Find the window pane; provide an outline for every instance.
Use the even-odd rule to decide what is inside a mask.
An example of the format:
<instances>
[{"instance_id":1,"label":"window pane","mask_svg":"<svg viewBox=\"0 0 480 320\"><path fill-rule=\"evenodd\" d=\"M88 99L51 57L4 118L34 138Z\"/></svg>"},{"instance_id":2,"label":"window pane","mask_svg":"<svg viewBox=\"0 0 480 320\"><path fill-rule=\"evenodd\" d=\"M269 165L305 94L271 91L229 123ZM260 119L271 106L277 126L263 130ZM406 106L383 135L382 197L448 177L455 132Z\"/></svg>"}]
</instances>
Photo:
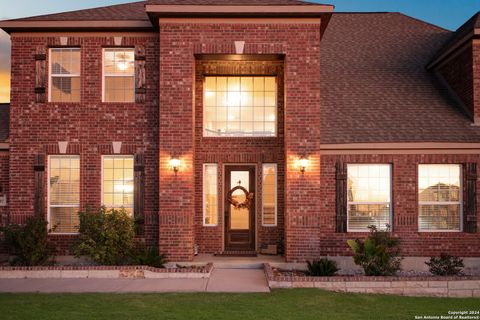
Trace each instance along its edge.
<instances>
[{"instance_id":1,"label":"window pane","mask_svg":"<svg viewBox=\"0 0 480 320\"><path fill-rule=\"evenodd\" d=\"M57 49L50 49L50 55L51 75L80 75L80 48L59 48Z\"/></svg>"},{"instance_id":2,"label":"window pane","mask_svg":"<svg viewBox=\"0 0 480 320\"><path fill-rule=\"evenodd\" d=\"M103 156L103 205L109 208L123 208L128 209L127 212L132 212L134 191L134 165L133 156Z\"/></svg>"},{"instance_id":3,"label":"window pane","mask_svg":"<svg viewBox=\"0 0 480 320\"><path fill-rule=\"evenodd\" d=\"M119 49L104 49L104 57L103 61L104 75L104 102L135 102L135 84L134 55L134 49L124 48Z\"/></svg>"},{"instance_id":4,"label":"window pane","mask_svg":"<svg viewBox=\"0 0 480 320\"><path fill-rule=\"evenodd\" d=\"M217 225L218 221L218 209L217 180L217 164L204 164L203 181L203 202L204 200L203 209L204 225Z\"/></svg>"},{"instance_id":5,"label":"window pane","mask_svg":"<svg viewBox=\"0 0 480 320\"><path fill-rule=\"evenodd\" d=\"M390 198L391 188L390 165L386 164L347 164L347 189L348 211L348 229L366 231L370 225L374 225L380 229L385 229L387 224L390 224Z\"/></svg>"},{"instance_id":6,"label":"window pane","mask_svg":"<svg viewBox=\"0 0 480 320\"><path fill-rule=\"evenodd\" d=\"M78 213L80 198L80 179L79 156L51 156L49 159L49 204L49 226L54 232L61 233L66 233L77 232L78 222Z\"/></svg>"},{"instance_id":7,"label":"window pane","mask_svg":"<svg viewBox=\"0 0 480 320\"><path fill-rule=\"evenodd\" d=\"M121 77L117 76L113 77L105 76L105 102L134 102L134 76L125 77Z\"/></svg>"},{"instance_id":8,"label":"window pane","mask_svg":"<svg viewBox=\"0 0 480 320\"><path fill-rule=\"evenodd\" d=\"M204 136L275 136L276 132L276 84L275 77L254 77L250 76L234 77L213 77L207 76L204 82ZM264 91L267 87L269 91Z\"/></svg>"},{"instance_id":9,"label":"window pane","mask_svg":"<svg viewBox=\"0 0 480 320\"><path fill-rule=\"evenodd\" d=\"M460 218L461 214L461 166L457 164L426 164L418 166L418 187L419 209L419 230L461 230Z\"/></svg>"},{"instance_id":10,"label":"window pane","mask_svg":"<svg viewBox=\"0 0 480 320\"><path fill-rule=\"evenodd\" d=\"M263 209L262 224L266 226L271 225L276 225L276 220L277 202L276 198L277 186L277 181L276 164L264 164L263 167Z\"/></svg>"}]
</instances>

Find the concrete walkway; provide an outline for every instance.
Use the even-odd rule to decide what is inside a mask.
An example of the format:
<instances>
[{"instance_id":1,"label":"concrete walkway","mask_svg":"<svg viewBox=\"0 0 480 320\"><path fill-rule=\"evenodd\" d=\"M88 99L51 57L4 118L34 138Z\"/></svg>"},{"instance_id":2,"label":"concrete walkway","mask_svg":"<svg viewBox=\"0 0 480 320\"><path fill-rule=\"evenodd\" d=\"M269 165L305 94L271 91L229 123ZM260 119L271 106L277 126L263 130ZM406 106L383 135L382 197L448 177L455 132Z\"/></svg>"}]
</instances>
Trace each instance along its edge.
<instances>
[{"instance_id":1,"label":"concrete walkway","mask_svg":"<svg viewBox=\"0 0 480 320\"><path fill-rule=\"evenodd\" d=\"M107 293L140 293L163 292L269 292L269 290L263 270L253 269L213 269L210 279L0 279L0 292L5 293L22 293L29 292L52 293L90 293L94 292Z\"/></svg>"}]
</instances>

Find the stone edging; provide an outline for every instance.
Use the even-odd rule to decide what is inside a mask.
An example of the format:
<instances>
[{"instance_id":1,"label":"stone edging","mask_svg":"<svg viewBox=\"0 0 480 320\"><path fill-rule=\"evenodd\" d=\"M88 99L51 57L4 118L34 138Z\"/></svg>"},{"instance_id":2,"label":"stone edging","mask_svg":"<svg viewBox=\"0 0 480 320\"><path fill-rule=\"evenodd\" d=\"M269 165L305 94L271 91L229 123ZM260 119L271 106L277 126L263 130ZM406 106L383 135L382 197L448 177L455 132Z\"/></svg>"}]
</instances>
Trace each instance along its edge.
<instances>
[{"instance_id":1,"label":"stone edging","mask_svg":"<svg viewBox=\"0 0 480 320\"><path fill-rule=\"evenodd\" d=\"M213 267L213 263L208 263L207 265L200 267L170 268L158 268L147 266L46 266L24 267L0 267L0 279L15 278L131 278L135 279L150 278L209 278Z\"/></svg>"},{"instance_id":2,"label":"stone edging","mask_svg":"<svg viewBox=\"0 0 480 320\"><path fill-rule=\"evenodd\" d=\"M480 276L438 277L440 276L406 277L380 277L358 276L311 277L309 276L301 277L275 276L272 268L267 262L264 266L265 274L270 288L319 288L330 291L358 293L383 294L389 294L409 296L463 297L480 297Z\"/></svg>"}]
</instances>

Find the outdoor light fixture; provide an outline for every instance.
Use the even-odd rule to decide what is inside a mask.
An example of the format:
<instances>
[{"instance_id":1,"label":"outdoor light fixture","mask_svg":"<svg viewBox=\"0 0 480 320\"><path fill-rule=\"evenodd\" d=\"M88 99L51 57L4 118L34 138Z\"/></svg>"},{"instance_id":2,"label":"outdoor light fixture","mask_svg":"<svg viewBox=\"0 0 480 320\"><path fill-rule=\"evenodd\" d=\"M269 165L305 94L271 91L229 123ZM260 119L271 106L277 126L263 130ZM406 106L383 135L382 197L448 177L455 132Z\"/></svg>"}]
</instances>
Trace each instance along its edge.
<instances>
[{"instance_id":1,"label":"outdoor light fixture","mask_svg":"<svg viewBox=\"0 0 480 320\"><path fill-rule=\"evenodd\" d=\"M309 164L309 160L304 157L303 157L298 160L298 165L300 168L300 172L303 174L308 166Z\"/></svg>"},{"instance_id":2,"label":"outdoor light fixture","mask_svg":"<svg viewBox=\"0 0 480 320\"><path fill-rule=\"evenodd\" d=\"M170 165L174 172L177 173L179 170L179 168L181 164L181 160L180 160L177 158L172 158L169 162Z\"/></svg>"}]
</instances>

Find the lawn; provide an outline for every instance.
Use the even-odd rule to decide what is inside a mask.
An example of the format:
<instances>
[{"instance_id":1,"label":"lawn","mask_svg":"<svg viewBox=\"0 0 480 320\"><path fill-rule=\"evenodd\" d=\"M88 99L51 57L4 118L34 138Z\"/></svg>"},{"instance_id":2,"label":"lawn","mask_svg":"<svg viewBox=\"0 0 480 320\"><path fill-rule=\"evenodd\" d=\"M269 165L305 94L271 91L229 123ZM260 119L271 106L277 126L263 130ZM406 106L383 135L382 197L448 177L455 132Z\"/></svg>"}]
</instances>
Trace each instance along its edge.
<instances>
[{"instance_id":1,"label":"lawn","mask_svg":"<svg viewBox=\"0 0 480 320\"><path fill-rule=\"evenodd\" d=\"M252 319L357 319L414 319L414 315L446 315L448 311L480 311L480 298L459 299L403 297L375 295L344 294L327 292L316 289L287 289L285 290L275 290L269 294L228 294L206 293L158 294L0 294L0 316L1 320L14 319L113 319L117 320L124 319L239 319L243 320Z\"/></svg>"}]
</instances>

